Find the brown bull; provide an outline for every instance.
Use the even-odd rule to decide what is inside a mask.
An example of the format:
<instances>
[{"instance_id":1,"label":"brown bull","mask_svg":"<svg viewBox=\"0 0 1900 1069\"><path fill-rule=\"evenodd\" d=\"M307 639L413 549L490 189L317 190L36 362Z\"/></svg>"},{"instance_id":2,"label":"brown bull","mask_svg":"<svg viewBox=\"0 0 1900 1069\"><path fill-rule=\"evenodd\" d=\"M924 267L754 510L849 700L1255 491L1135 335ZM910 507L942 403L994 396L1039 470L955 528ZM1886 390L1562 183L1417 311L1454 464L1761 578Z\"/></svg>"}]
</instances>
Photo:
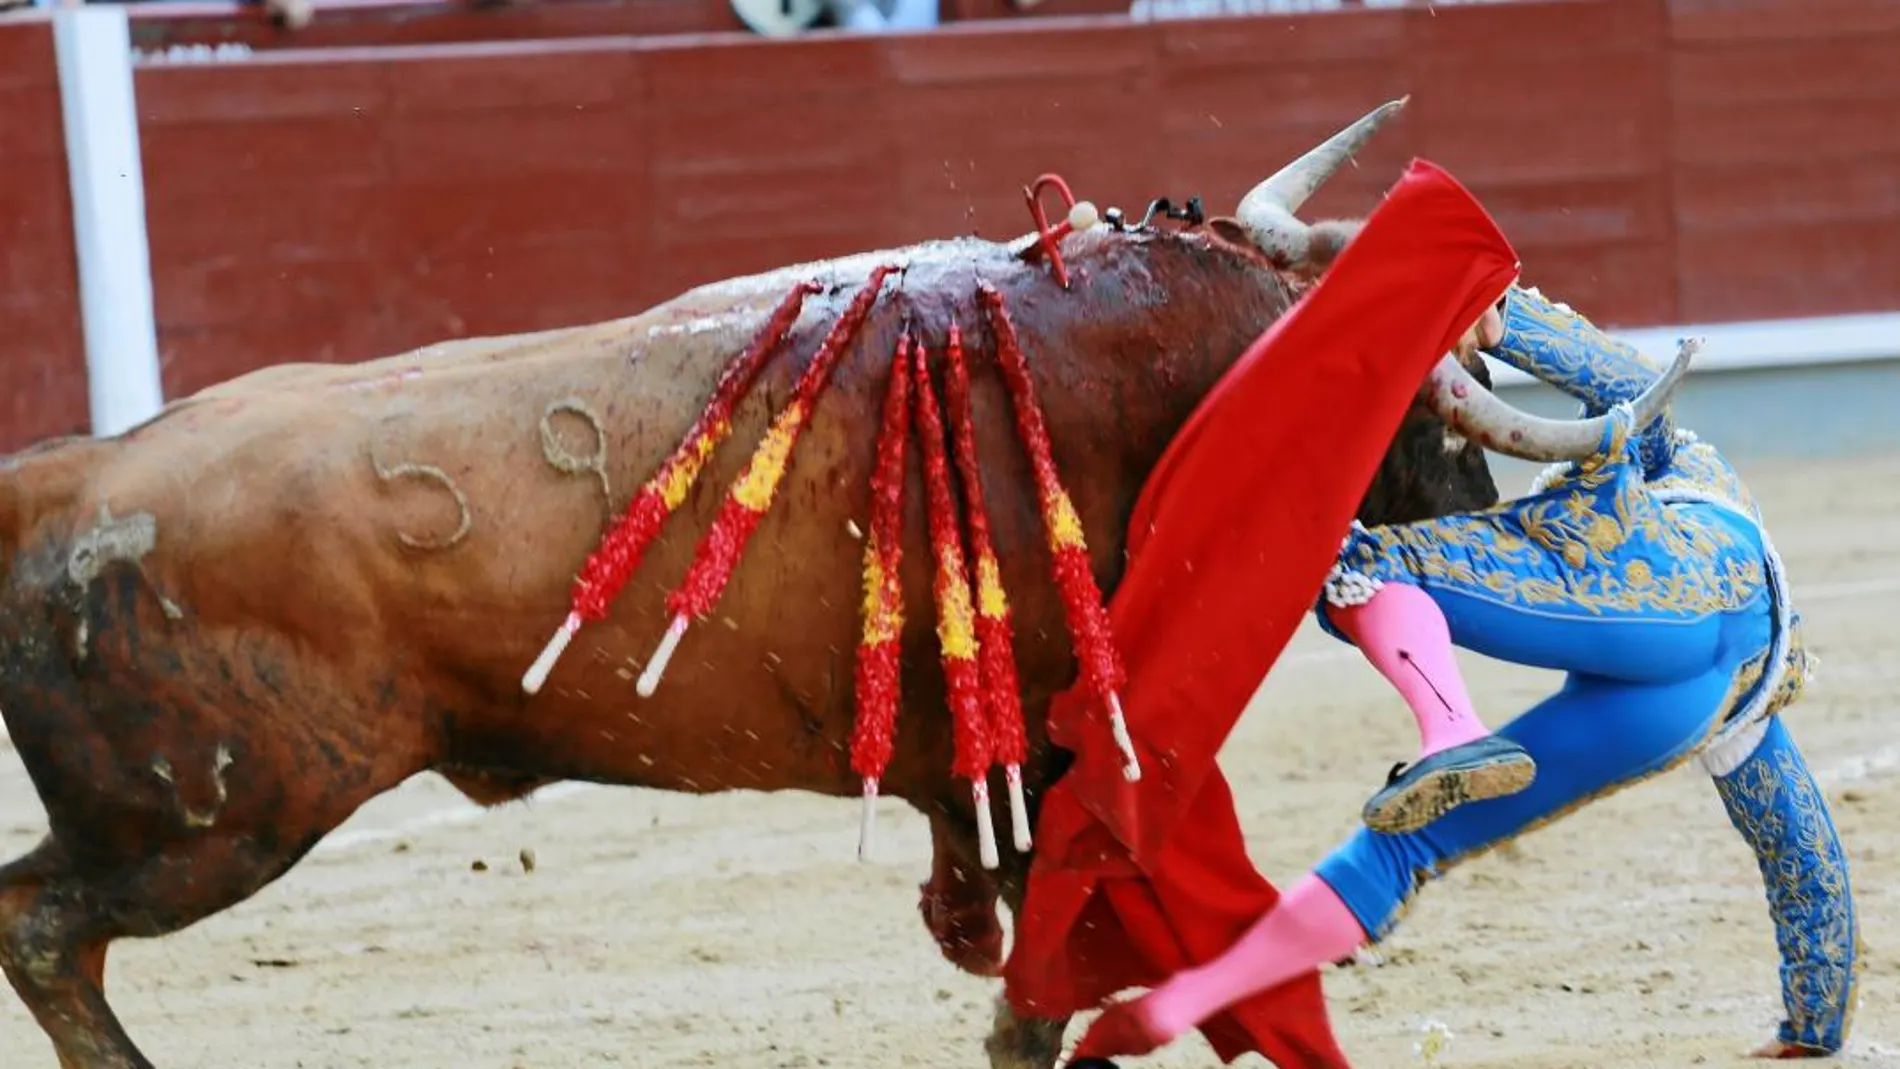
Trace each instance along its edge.
<instances>
[{"instance_id":1,"label":"brown bull","mask_svg":"<svg viewBox=\"0 0 1900 1069\"><path fill-rule=\"evenodd\" d=\"M1308 260L1304 230L1288 215L1377 125L1371 118L1250 195L1235 219L1173 232L1095 227L1062 242L1072 288L1064 290L1038 255L977 239L932 243L709 285L628 320L525 336L450 344L356 366L270 368L193 396L116 439L48 442L0 467L0 709L51 820L48 838L0 872L0 964L69 1069L150 1069L106 1003L101 977L112 940L169 934L242 901L285 872L361 804L423 770L441 773L480 803L495 804L564 778L690 792L794 789L852 797L860 786L848 760L862 545L848 532L862 526L882 397L896 337L906 322L935 353L956 321L972 356L975 427L993 534L1016 619L1016 656L1031 743L1024 771L1032 801L1064 768L1040 727L1046 704L1076 673L1026 463L989 353L994 339L972 296L987 281L1009 302L1102 589L1111 592L1121 567L1124 523L1152 465L1219 375L1293 300L1278 270ZM995 877L975 863L971 796L949 777L951 730L935 648L921 496L914 467L905 523L905 707L884 789L929 816L938 855L925 911L946 953L973 972L991 971L997 951L996 895L1019 902L1028 858L1006 850ZM566 609L570 582L603 528L701 410L714 378L788 289L808 277L821 281L778 358L734 416L734 428L604 621L584 629L542 690L525 695L521 675ZM715 612L686 636L657 694L638 698L633 682L666 622L663 599L804 361L876 263L904 261L841 360L776 498ZM1487 504L1497 497L1480 449L1421 408L1407 420L1360 514L1374 524ZM1001 1022L990 1048L998 1064L1052 1063L1062 1022Z\"/></svg>"}]
</instances>

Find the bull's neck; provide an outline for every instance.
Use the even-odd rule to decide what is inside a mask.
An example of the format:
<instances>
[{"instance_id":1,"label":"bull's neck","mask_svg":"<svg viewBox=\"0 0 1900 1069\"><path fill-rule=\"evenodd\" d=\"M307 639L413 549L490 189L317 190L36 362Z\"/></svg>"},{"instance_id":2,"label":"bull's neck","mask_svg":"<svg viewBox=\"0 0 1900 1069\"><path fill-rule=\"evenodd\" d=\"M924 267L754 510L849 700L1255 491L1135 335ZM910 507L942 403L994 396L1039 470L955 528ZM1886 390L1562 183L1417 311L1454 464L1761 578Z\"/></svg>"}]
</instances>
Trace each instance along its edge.
<instances>
[{"instance_id":1,"label":"bull's neck","mask_svg":"<svg viewBox=\"0 0 1900 1069\"><path fill-rule=\"evenodd\" d=\"M1099 511L1092 519L1112 529L1117 558L1135 502L1167 448L1207 396L1251 344L1291 305L1291 292L1278 276L1228 249L1194 236L1159 235L1137 238L1090 236L1091 240L1075 243L1069 259L1073 280L1068 292L1053 296L1036 289L1024 294L1017 320L1044 356L1042 385L1052 433L1066 436L1064 460L1093 485L1085 492Z\"/></svg>"}]
</instances>

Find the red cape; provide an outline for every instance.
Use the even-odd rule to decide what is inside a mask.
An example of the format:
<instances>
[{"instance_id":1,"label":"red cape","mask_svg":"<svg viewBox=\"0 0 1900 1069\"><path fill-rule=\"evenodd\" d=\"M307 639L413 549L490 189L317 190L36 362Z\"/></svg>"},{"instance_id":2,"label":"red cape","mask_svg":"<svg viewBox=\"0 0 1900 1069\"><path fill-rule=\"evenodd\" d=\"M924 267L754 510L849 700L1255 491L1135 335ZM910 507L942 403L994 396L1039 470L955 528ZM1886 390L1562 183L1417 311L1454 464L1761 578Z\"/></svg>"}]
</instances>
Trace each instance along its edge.
<instances>
[{"instance_id":1,"label":"red cape","mask_svg":"<svg viewBox=\"0 0 1900 1069\"><path fill-rule=\"evenodd\" d=\"M1246 705L1312 605L1376 469L1427 372L1519 273L1516 254L1486 212L1454 178L1430 162L1416 160L1321 281L1243 354L1173 441L1144 488L1128 529L1129 565L1109 608L1129 672L1123 703L1145 775L1127 784L1102 712L1080 682L1051 703L1051 740L1076 753L1076 765L1043 798L1025 907L1005 975L1011 1004L1025 1015L1062 1016L1091 1009L1121 989L1145 986L1218 955L1278 900L1278 892L1251 864L1217 754ZM1327 1019L1317 970L1207 1021L1202 1030L1224 1061L1255 1050L1285 1069L1346 1066Z\"/></svg>"}]
</instances>

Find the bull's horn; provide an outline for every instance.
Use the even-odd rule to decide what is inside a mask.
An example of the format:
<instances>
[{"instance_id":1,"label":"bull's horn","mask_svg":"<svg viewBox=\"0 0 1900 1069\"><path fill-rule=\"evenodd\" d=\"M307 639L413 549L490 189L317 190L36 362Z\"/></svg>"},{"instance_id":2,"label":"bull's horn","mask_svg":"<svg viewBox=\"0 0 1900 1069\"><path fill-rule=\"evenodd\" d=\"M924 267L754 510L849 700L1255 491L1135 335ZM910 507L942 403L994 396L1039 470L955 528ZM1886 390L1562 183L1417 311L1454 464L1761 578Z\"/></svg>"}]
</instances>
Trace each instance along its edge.
<instances>
[{"instance_id":1,"label":"bull's horn","mask_svg":"<svg viewBox=\"0 0 1900 1069\"><path fill-rule=\"evenodd\" d=\"M1250 190L1241 201L1234 214L1256 246L1277 264L1290 265L1302 262L1308 253L1308 227L1293 214L1328 180L1361 149L1370 138L1409 101L1409 95L1380 106Z\"/></svg>"},{"instance_id":2,"label":"bull's horn","mask_svg":"<svg viewBox=\"0 0 1900 1069\"><path fill-rule=\"evenodd\" d=\"M1423 387L1422 400L1448 424L1492 450L1524 460L1538 462L1581 461L1602 450L1606 431L1615 413L1573 421L1547 419L1519 410L1479 383L1453 355L1446 355L1433 370ZM1702 344L1698 339L1684 339L1670 368L1631 403L1631 435L1643 430L1664 412Z\"/></svg>"}]
</instances>

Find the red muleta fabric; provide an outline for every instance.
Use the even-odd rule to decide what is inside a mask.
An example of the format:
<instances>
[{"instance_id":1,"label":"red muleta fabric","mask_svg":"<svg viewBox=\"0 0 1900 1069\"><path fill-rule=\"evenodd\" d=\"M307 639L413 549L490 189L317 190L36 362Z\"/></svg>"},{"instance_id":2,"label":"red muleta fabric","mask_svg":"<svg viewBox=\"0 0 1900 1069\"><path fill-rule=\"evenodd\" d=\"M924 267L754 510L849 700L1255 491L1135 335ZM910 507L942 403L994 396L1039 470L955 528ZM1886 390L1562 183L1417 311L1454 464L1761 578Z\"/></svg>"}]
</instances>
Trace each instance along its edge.
<instances>
[{"instance_id":1,"label":"red muleta fabric","mask_svg":"<svg viewBox=\"0 0 1900 1069\"><path fill-rule=\"evenodd\" d=\"M1278 892L1251 863L1216 753L1315 599L1382 456L1428 371L1518 275L1516 253L1480 204L1448 172L1416 159L1321 281L1242 355L1171 444L1142 492L1128 527L1129 566L1113 598L1110 617L1129 670L1124 704L1145 776L1129 785L1100 704L1081 682L1056 698L1048 715L1051 738L1076 754L1076 765L1043 798L1027 898L1006 972L1006 993L1019 1014L1060 1016L1092 1009L1119 990L1153 985L1173 972L1214 958L1278 900ZM1210 1019L1201 1029L1224 1061L1256 1051L1284 1069L1334 1069L1348 1064L1331 1031L1317 970Z\"/></svg>"}]
</instances>

